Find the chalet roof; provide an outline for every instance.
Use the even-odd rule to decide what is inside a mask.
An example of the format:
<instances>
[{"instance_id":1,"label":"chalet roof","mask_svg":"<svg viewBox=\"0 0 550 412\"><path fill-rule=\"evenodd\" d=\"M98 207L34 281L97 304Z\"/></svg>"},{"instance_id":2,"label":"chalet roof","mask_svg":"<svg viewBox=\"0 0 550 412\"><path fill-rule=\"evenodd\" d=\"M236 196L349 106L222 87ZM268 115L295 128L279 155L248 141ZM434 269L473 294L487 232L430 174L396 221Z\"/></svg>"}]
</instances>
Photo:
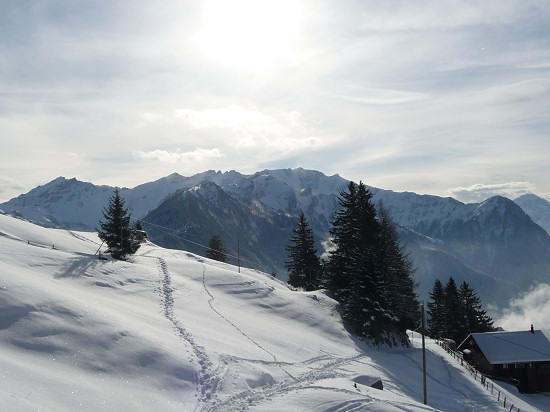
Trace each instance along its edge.
<instances>
[{"instance_id":1,"label":"chalet roof","mask_svg":"<svg viewBox=\"0 0 550 412\"><path fill-rule=\"evenodd\" d=\"M550 343L544 334L540 330L536 330L532 333L531 331L520 331L508 332L504 331L483 333L472 333L459 345L458 350L468 348L468 342L472 337L491 365L492 364L504 364L534 362L550 362Z\"/></svg>"}]
</instances>

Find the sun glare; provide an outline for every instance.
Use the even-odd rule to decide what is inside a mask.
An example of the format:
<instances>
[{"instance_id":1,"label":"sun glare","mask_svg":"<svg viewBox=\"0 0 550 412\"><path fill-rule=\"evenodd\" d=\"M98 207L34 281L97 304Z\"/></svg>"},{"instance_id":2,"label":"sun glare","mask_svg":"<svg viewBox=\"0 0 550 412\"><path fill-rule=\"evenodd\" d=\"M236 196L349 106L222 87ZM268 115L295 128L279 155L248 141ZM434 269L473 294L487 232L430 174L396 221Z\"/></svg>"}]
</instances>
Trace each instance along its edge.
<instances>
[{"instance_id":1,"label":"sun glare","mask_svg":"<svg viewBox=\"0 0 550 412\"><path fill-rule=\"evenodd\" d=\"M302 16L300 4L297 0L210 0L205 3L203 27L197 38L200 47L211 57L225 64L251 68L263 67L276 61L289 58L292 53L293 42L297 36Z\"/></svg>"}]
</instances>

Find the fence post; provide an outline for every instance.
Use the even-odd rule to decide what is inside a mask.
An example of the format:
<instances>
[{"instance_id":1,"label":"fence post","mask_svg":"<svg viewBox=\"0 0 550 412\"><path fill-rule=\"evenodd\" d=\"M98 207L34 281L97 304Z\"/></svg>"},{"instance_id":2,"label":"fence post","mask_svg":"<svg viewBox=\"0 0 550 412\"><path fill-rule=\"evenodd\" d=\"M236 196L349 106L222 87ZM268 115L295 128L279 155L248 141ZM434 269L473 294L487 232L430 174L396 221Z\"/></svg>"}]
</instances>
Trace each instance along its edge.
<instances>
[{"instance_id":1,"label":"fence post","mask_svg":"<svg viewBox=\"0 0 550 412\"><path fill-rule=\"evenodd\" d=\"M504 397L504 407L506 407L506 397Z\"/></svg>"},{"instance_id":2,"label":"fence post","mask_svg":"<svg viewBox=\"0 0 550 412\"><path fill-rule=\"evenodd\" d=\"M498 401L500 401L500 391L498 391Z\"/></svg>"}]
</instances>

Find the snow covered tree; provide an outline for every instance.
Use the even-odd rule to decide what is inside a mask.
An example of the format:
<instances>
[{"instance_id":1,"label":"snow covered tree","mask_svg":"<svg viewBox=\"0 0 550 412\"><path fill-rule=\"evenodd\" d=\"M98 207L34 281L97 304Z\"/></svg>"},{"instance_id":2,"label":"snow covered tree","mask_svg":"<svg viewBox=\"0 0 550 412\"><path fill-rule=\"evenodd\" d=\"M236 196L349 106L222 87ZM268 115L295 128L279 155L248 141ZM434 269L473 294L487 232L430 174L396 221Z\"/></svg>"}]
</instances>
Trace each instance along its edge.
<instances>
[{"instance_id":1,"label":"snow covered tree","mask_svg":"<svg viewBox=\"0 0 550 412\"><path fill-rule=\"evenodd\" d=\"M377 345L382 343L393 344L397 333L397 318L392 311L391 304L387 299L390 293L385 293L388 287L388 274L380 263L380 259L382 247L381 234L382 229L377 217L377 211L371 200L372 194L361 181L357 187L357 202L358 234L356 241L356 249L355 275L350 286L359 294L362 312L357 312L358 319L354 319L354 322L361 321L359 331L365 336L371 339Z\"/></svg>"},{"instance_id":2,"label":"snow covered tree","mask_svg":"<svg viewBox=\"0 0 550 412\"><path fill-rule=\"evenodd\" d=\"M134 228L134 230L139 231L144 231L144 228L142 223L141 220L139 220L135 223Z\"/></svg>"},{"instance_id":3,"label":"snow covered tree","mask_svg":"<svg viewBox=\"0 0 550 412\"><path fill-rule=\"evenodd\" d=\"M289 278L288 283L293 286L303 288L309 291L317 289L319 287L321 272L321 263L314 245L315 242L312 230L309 226L309 224L303 213L299 217L297 229L292 230L294 234L290 241L291 243L285 248L289 253L289 259L285 264L289 274Z\"/></svg>"},{"instance_id":4,"label":"snow covered tree","mask_svg":"<svg viewBox=\"0 0 550 412\"><path fill-rule=\"evenodd\" d=\"M405 330L406 324L416 323L413 319L418 312L418 304L414 292L414 285L410 276L412 272L412 264L397 243L397 235L388 216L378 219L376 209L371 201L372 194L361 181L358 185L350 181L347 191L342 191L339 198L341 210L336 213L331 231L332 241L336 247L330 253L330 258L327 265L325 286L334 293L335 297L341 304L344 318L358 334L371 340L376 344L386 343L392 345L406 342ZM402 293L401 299L396 295Z\"/></svg>"},{"instance_id":5,"label":"snow covered tree","mask_svg":"<svg viewBox=\"0 0 550 412\"><path fill-rule=\"evenodd\" d=\"M215 260L222 262L228 262L229 258L228 257L227 252L223 245L221 238L217 235L213 235L210 239L209 244L209 248L206 253L206 257Z\"/></svg>"},{"instance_id":6,"label":"snow covered tree","mask_svg":"<svg viewBox=\"0 0 550 412\"><path fill-rule=\"evenodd\" d=\"M124 207L124 201L120 195L118 189L115 189L115 193L109 200L109 204L102 212L105 221L99 221L100 229L96 229L100 239L106 243L108 247L108 251L114 259L125 259L129 254L133 254L139 249L140 245L139 241L134 240L133 235L133 229L130 225L130 215Z\"/></svg>"}]
</instances>

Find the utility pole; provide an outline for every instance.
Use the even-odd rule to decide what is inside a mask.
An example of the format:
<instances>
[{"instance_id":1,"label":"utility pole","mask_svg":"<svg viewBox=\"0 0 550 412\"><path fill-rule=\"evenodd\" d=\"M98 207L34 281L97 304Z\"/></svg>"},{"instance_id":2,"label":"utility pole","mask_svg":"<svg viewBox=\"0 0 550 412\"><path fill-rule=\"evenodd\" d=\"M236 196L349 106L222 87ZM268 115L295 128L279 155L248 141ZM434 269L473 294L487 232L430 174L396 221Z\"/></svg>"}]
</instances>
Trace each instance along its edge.
<instances>
[{"instance_id":1,"label":"utility pole","mask_svg":"<svg viewBox=\"0 0 550 412\"><path fill-rule=\"evenodd\" d=\"M423 401L426 406L427 404L427 396L426 373L426 362L425 339L425 320L424 307L424 303L421 304L422 327L422 348L423 370Z\"/></svg>"},{"instance_id":2,"label":"utility pole","mask_svg":"<svg viewBox=\"0 0 550 412\"><path fill-rule=\"evenodd\" d=\"M240 242L238 239L237 243L237 247L238 267L238 273L240 273Z\"/></svg>"}]
</instances>

